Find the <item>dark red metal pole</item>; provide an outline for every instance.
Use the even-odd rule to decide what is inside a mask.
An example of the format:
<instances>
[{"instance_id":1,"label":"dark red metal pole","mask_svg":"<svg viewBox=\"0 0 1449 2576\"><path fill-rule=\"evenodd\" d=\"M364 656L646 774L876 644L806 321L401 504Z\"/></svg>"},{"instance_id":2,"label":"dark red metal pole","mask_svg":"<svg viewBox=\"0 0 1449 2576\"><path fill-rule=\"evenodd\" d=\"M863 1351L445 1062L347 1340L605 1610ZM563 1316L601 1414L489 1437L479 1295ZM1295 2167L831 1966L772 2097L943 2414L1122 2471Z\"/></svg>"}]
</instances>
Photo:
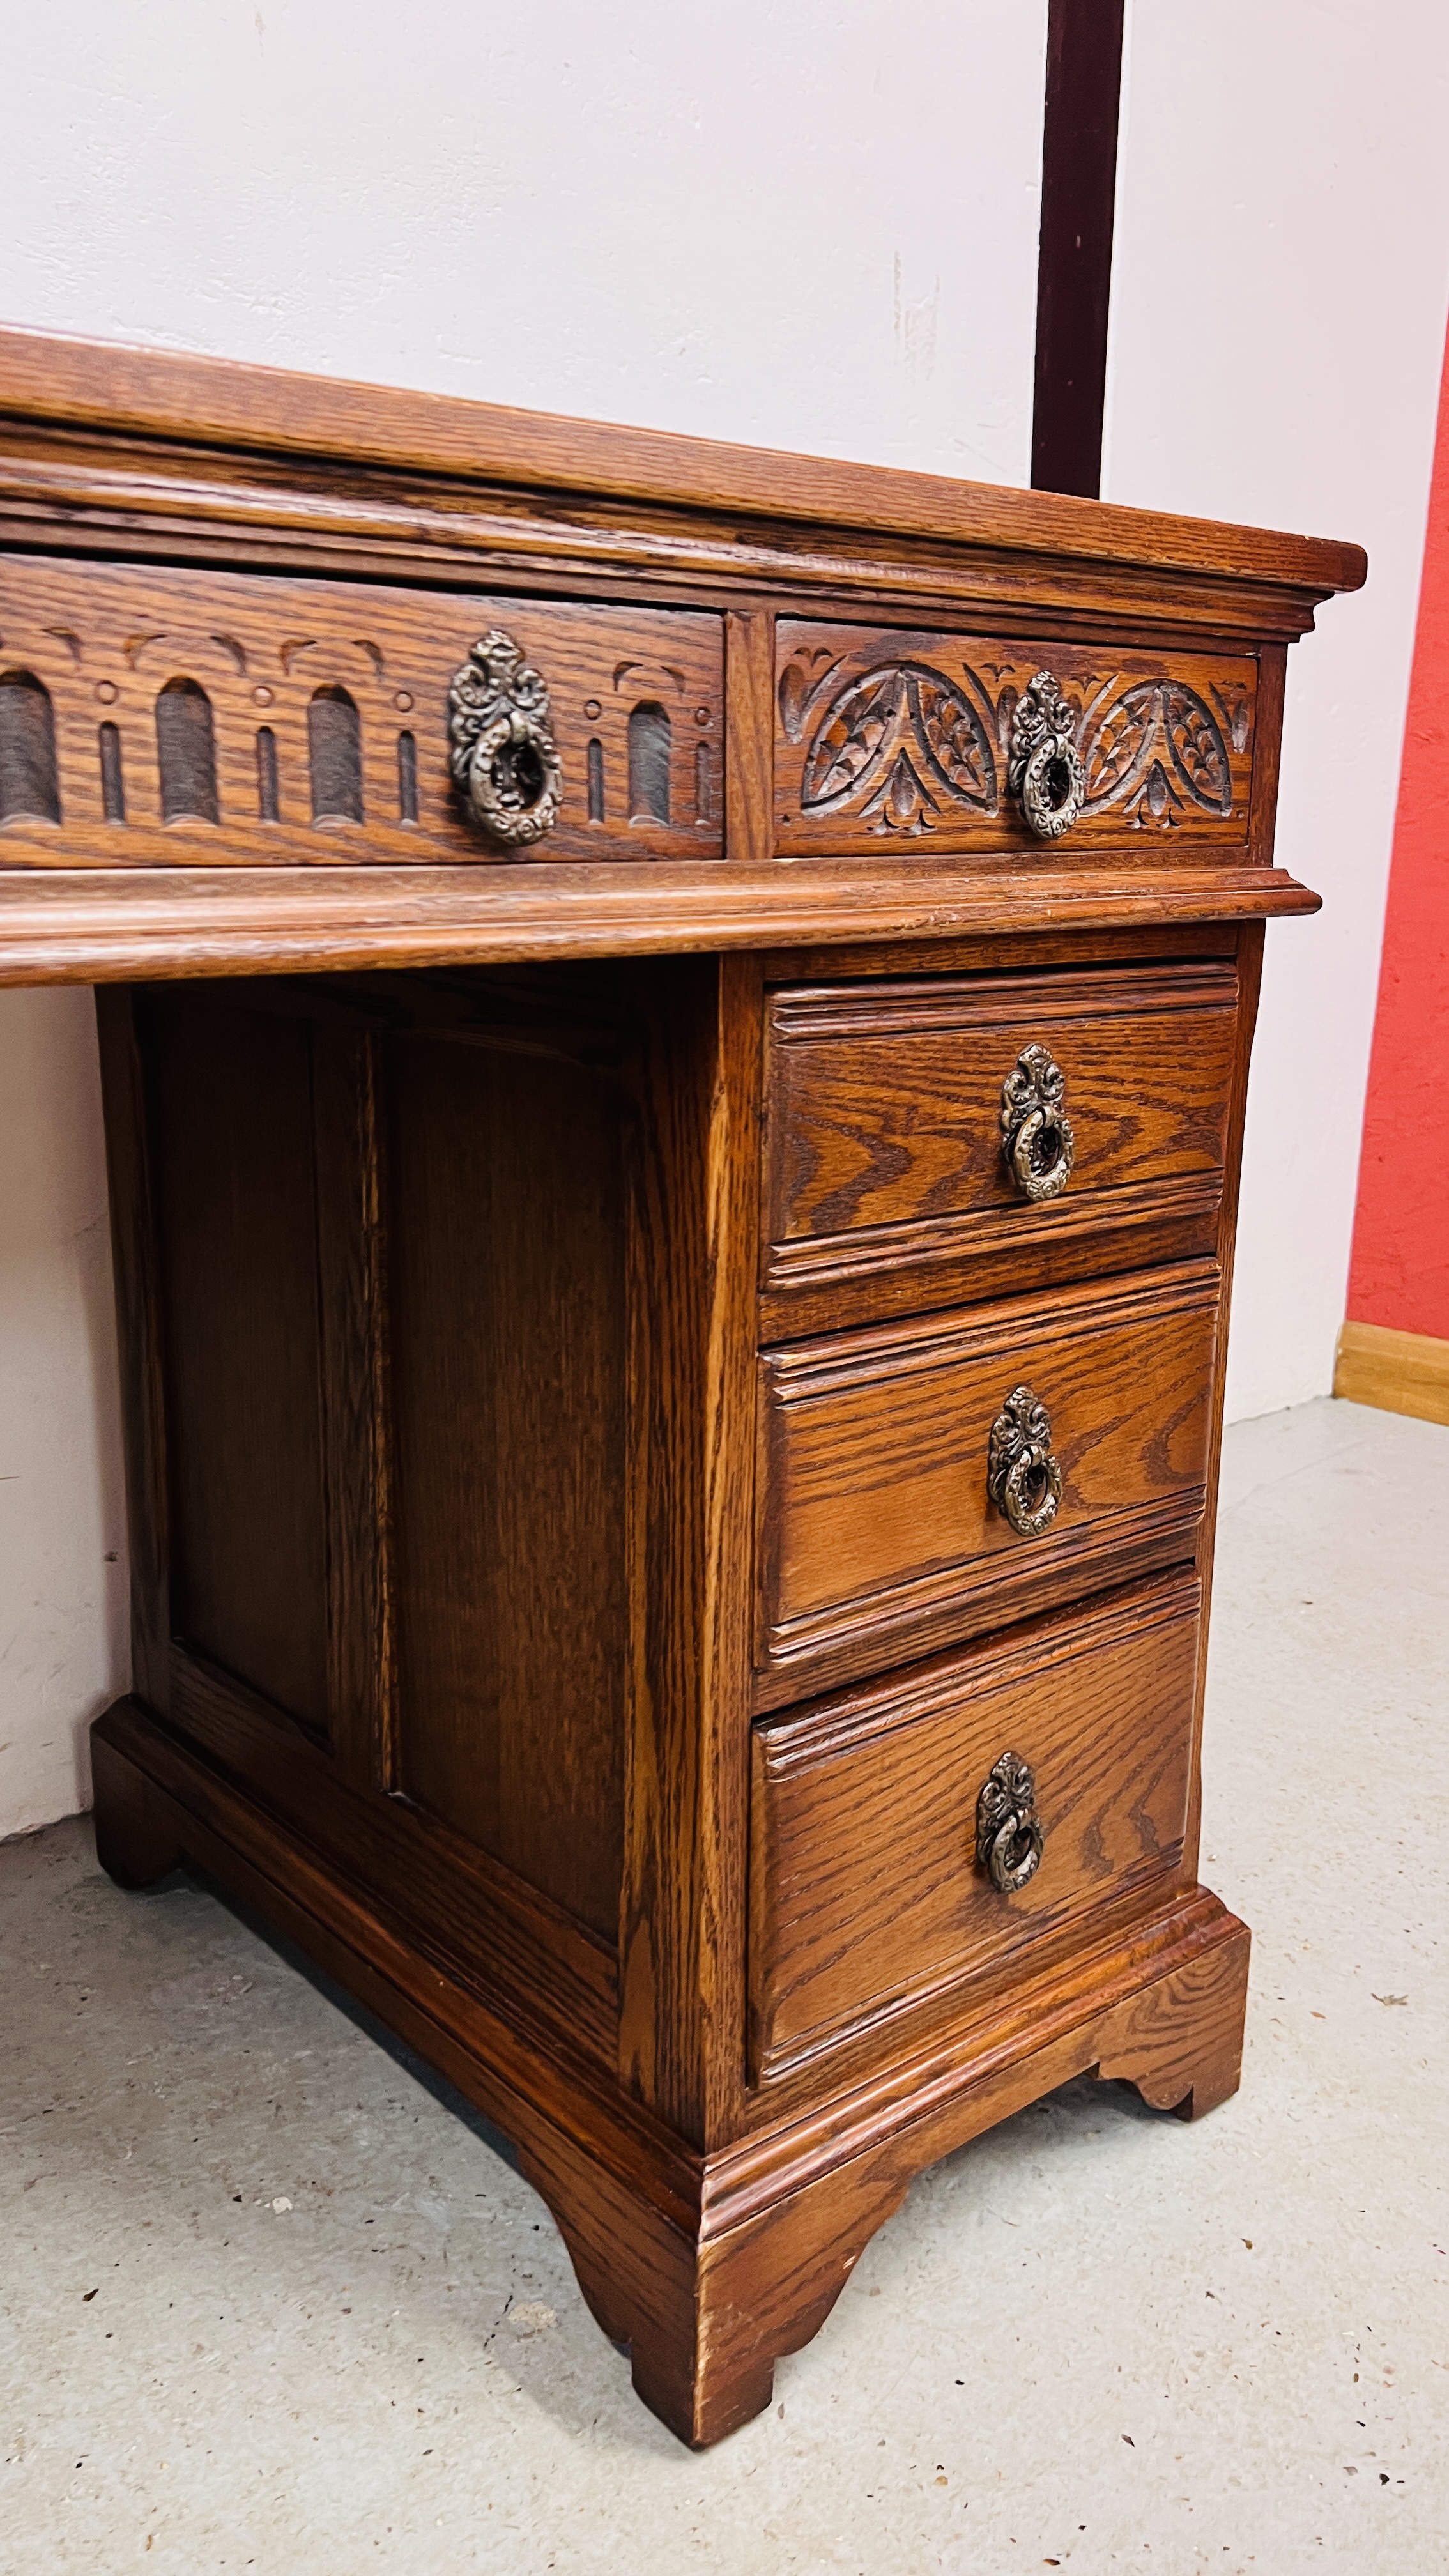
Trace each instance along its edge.
<instances>
[{"instance_id":1,"label":"dark red metal pole","mask_svg":"<svg viewBox=\"0 0 1449 2576\"><path fill-rule=\"evenodd\" d=\"M1124 0L1049 0L1031 476L1033 488L1095 497L1099 495L1120 98Z\"/></svg>"}]
</instances>

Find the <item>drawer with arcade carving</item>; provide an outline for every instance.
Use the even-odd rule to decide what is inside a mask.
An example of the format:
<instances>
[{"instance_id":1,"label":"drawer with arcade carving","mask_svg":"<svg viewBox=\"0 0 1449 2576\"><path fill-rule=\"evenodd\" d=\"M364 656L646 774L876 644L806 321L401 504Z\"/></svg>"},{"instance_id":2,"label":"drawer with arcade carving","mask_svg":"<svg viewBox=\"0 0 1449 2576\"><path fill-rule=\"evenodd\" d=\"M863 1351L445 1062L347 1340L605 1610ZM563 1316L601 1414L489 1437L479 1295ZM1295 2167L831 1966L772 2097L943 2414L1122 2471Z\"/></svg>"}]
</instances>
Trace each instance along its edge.
<instances>
[{"instance_id":1,"label":"drawer with arcade carving","mask_svg":"<svg viewBox=\"0 0 1449 2576\"><path fill-rule=\"evenodd\" d=\"M1147 847L1156 859L1184 844L1227 849L1248 839L1258 672L1254 655L1162 652L781 618L776 633L775 829L782 854L912 852L1026 852L1056 845Z\"/></svg>"},{"instance_id":2,"label":"drawer with arcade carving","mask_svg":"<svg viewBox=\"0 0 1449 2576\"><path fill-rule=\"evenodd\" d=\"M721 857L723 846L723 623L715 614L108 563L84 565L0 557L0 852L6 866L237 866Z\"/></svg>"},{"instance_id":3,"label":"drawer with arcade carving","mask_svg":"<svg viewBox=\"0 0 1449 2576\"><path fill-rule=\"evenodd\" d=\"M1113 1287L1063 1289L1045 1303L1020 1302L873 1327L765 1351L760 1355L755 1706L764 1710L1191 1556L1204 1510L1220 1276L1213 1262L1129 1277Z\"/></svg>"},{"instance_id":4,"label":"drawer with arcade carving","mask_svg":"<svg viewBox=\"0 0 1449 2576\"><path fill-rule=\"evenodd\" d=\"M791 1305L830 1294L835 1322L1213 1253L1216 1244L1234 1060L1238 983L1231 959L776 989L767 999L761 1285L767 1304L764 1338L799 1330Z\"/></svg>"},{"instance_id":5,"label":"drawer with arcade carving","mask_svg":"<svg viewBox=\"0 0 1449 2576\"><path fill-rule=\"evenodd\" d=\"M1052 1933L1131 1898L1180 1865L1186 1832L1200 1592L1191 1574L1161 1577L1078 1611L1031 1623L973 1654L942 1658L756 1725L752 1748L750 2003L752 2075L757 2082L777 2076L870 2025L953 1996Z\"/></svg>"}]
</instances>

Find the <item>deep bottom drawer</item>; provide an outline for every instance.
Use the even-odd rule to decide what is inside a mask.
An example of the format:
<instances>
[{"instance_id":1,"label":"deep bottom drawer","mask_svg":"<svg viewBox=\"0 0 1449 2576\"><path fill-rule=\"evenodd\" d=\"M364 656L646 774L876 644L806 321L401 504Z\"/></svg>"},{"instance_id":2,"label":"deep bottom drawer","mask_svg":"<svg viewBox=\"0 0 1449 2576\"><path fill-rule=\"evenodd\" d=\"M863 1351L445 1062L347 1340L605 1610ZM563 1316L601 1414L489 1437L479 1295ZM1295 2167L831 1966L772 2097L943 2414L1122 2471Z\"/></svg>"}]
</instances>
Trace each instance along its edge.
<instances>
[{"instance_id":1,"label":"deep bottom drawer","mask_svg":"<svg viewBox=\"0 0 1449 2576\"><path fill-rule=\"evenodd\" d=\"M761 2081L898 2010L999 1964L1011 1953L1161 1874L1180 1858L1186 1832L1200 1587L1186 1571L1021 1630L988 1649L935 1662L757 1725L753 1740L750 1985L753 2076ZM1002 1893L978 1858L978 1799L995 1766L1008 1754L1030 1766L1041 1833L1040 1862L1020 1890ZM1030 1836L1007 1834L997 1866L1029 1858Z\"/></svg>"}]
</instances>

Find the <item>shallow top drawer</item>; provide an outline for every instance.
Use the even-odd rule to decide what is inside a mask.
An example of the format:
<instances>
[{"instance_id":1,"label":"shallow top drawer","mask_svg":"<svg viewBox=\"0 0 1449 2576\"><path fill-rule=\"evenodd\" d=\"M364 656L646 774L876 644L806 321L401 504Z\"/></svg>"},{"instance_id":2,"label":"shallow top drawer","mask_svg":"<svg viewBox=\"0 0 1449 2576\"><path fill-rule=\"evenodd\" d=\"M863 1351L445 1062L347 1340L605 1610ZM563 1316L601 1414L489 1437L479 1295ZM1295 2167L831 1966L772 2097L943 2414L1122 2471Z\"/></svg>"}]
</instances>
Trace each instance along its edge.
<instances>
[{"instance_id":1,"label":"shallow top drawer","mask_svg":"<svg viewBox=\"0 0 1449 2576\"><path fill-rule=\"evenodd\" d=\"M1093 1238L1111 1232L1122 1250L1102 1267L1166 1255L1132 1250L1133 1229L1176 1218L1195 1236L1167 1248L1175 1257L1211 1249L1222 1180L1234 1054L1237 972L1231 961L1107 970L781 989L767 1003L763 1287L794 1291L917 1271L922 1294L952 1263L1015 1254L1016 1285L1045 1276L1048 1252L1064 1234L1083 1240L1086 1266L1094 1265ZM966 1293L965 1281L942 1284L940 1295Z\"/></svg>"},{"instance_id":2,"label":"shallow top drawer","mask_svg":"<svg viewBox=\"0 0 1449 2576\"><path fill-rule=\"evenodd\" d=\"M105 563L0 558L0 854L6 867L496 862L511 856L560 860L719 858L723 844L723 619L708 613ZM534 762L532 800L548 781L528 725L538 716L556 757L556 817L543 838L509 843L472 820L451 772L450 689L465 671L481 725L516 715L521 732L498 746L494 760ZM497 631L503 648L490 658L472 651Z\"/></svg>"},{"instance_id":3,"label":"shallow top drawer","mask_svg":"<svg viewBox=\"0 0 1449 2576\"><path fill-rule=\"evenodd\" d=\"M775 824L781 851L877 854L883 843L920 853L1043 848L1027 814L1056 806L1047 828L1074 846L1116 840L1235 845L1248 836L1258 669L1255 657L1152 652L782 619L776 630ZM1069 825L1062 823L1065 771L1027 780L1019 766L1039 741L1043 716L1077 774Z\"/></svg>"}]
</instances>

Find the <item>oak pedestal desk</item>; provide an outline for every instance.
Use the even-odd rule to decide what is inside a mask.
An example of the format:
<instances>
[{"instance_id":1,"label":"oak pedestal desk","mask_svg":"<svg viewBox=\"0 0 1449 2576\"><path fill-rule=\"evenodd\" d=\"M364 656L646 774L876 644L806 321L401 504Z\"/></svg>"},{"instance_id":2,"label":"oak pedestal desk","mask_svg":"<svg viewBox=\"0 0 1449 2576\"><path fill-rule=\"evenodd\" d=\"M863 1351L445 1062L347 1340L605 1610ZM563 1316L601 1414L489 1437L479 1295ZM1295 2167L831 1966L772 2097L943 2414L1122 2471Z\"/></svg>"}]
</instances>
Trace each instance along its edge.
<instances>
[{"instance_id":1,"label":"oak pedestal desk","mask_svg":"<svg viewBox=\"0 0 1449 2576\"><path fill-rule=\"evenodd\" d=\"M1271 859L1285 654L1326 594L1364 578L1357 548L194 361L2 334L0 352L0 976L97 984L128 1448L134 1685L94 1726L97 1841L111 1875L139 1887L188 1857L250 1901L440 2068L512 2139L643 2399L689 2443L710 2443L768 2403L774 2361L816 2332L866 2242L926 2163L1083 2069L1197 2115L1237 2085L1249 1934L1197 1880L1198 1737L1237 1174L1264 920L1315 904Z\"/></svg>"}]
</instances>

